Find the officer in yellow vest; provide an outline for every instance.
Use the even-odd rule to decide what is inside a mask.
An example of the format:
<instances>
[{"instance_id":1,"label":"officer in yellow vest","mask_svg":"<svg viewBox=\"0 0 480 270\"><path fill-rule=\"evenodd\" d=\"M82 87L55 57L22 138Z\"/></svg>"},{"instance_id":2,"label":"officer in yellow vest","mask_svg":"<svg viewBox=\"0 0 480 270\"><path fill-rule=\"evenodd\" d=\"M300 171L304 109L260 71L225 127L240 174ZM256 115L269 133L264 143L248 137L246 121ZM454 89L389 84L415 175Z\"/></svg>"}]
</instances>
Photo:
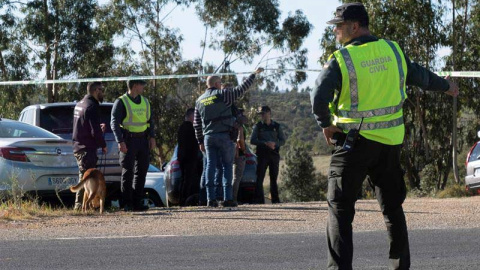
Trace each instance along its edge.
<instances>
[{"instance_id":1,"label":"officer in yellow vest","mask_svg":"<svg viewBox=\"0 0 480 270\"><path fill-rule=\"evenodd\" d=\"M328 178L328 192L327 197L329 208L327 228L328 256L328 269L352 269L353 246L352 241L352 224L355 212L354 207L357 195L367 174L375 186L376 196L381 208L388 231L390 269L410 269L410 257L407 228L402 205L406 195L406 189L400 162L400 151L404 136L404 127L402 106L406 98L406 85L414 85L426 90L441 92L454 96L458 95L458 87L452 82L439 77L417 64L410 61L395 42L372 36L368 28L369 18L364 6L360 3L349 3L336 8L335 18L327 23L336 25L334 29L337 42L342 44L343 48L333 53L316 81L316 85L311 95L312 109L328 143L336 145L331 160Z\"/></svg>"},{"instance_id":2,"label":"officer in yellow vest","mask_svg":"<svg viewBox=\"0 0 480 270\"><path fill-rule=\"evenodd\" d=\"M122 167L121 185L122 205L125 211L143 211L148 210L148 206L143 204L143 191L147 172L150 160L150 151L156 147L155 136L154 123L152 119L150 105L149 101L142 95L146 84L145 80L127 80L128 92L123 95L116 100L112 108L111 127L119 147L120 153L119 161Z\"/></svg>"}]
</instances>

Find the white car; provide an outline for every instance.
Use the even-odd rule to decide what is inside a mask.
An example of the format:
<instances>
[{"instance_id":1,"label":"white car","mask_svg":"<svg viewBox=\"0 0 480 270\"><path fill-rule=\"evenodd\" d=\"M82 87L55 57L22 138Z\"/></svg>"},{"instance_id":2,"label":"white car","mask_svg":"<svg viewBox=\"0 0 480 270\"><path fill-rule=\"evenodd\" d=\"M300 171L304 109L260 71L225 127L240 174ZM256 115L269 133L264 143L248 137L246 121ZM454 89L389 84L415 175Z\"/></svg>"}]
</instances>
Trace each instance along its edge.
<instances>
[{"instance_id":1,"label":"white car","mask_svg":"<svg viewBox=\"0 0 480 270\"><path fill-rule=\"evenodd\" d=\"M30 105L22 110L19 117L19 121L35 126L37 126L52 132L68 141L72 141L73 123L73 113L76 102L63 102L61 103L54 103ZM112 131L109 124L110 122L113 103L102 103L100 106L100 113L101 117L100 122L107 123L106 128L105 139L107 144L108 152L105 157L99 148L97 167L105 176L107 187L107 200L117 201L116 206L121 196L120 191L121 167L119 163L119 150ZM165 200L165 193L162 189L164 182L163 172L160 172L157 168L150 166L148 173L144 190L149 206L159 206L166 205ZM78 173L78 168L76 164L74 169L72 166L72 173ZM71 144L69 151L72 152Z\"/></svg>"},{"instance_id":2,"label":"white car","mask_svg":"<svg viewBox=\"0 0 480 270\"><path fill-rule=\"evenodd\" d=\"M145 203L150 207L167 206L167 198L165 184L165 173L159 169L152 165L150 165L148 169L144 190L145 194Z\"/></svg>"},{"instance_id":3,"label":"white car","mask_svg":"<svg viewBox=\"0 0 480 270\"><path fill-rule=\"evenodd\" d=\"M76 160L73 154L71 141L65 140L58 136L41 128L20 122L8 119L0 118L0 198L4 198L13 194L22 196L28 193L32 193L37 196L43 197L64 194L73 195L68 189L69 186L78 182L78 169Z\"/></svg>"},{"instance_id":4,"label":"white car","mask_svg":"<svg viewBox=\"0 0 480 270\"><path fill-rule=\"evenodd\" d=\"M472 147L469 152L467 156L466 163L466 175L465 180L466 186L466 190L473 194L480 194L480 141L477 141ZM480 137L480 130L477 135Z\"/></svg>"}]
</instances>

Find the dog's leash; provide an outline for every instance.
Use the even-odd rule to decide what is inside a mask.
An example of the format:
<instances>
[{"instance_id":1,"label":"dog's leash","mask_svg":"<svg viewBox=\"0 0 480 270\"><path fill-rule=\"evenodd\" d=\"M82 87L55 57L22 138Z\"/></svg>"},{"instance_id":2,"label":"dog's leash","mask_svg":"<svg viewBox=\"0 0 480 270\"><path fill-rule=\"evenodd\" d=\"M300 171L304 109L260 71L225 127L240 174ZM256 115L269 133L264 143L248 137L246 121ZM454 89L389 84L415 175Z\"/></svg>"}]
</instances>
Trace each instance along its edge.
<instances>
[{"instance_id":1,"label":"dog's leash","mask_svg":"<svg viewBox=\"0 0 480 270\"><path fill-rule=\"evenodd\" d=\"M107 153L105 152L104 154L103 151L102 151L104 159L102 160L104 160L103 169L103 175L105 175L105 173L107 162L106 157ZM106 143L105 138L105 133L103 133L103 138ZM101 163L102 165L102 162Z\"/></svg>"}]
</instances>

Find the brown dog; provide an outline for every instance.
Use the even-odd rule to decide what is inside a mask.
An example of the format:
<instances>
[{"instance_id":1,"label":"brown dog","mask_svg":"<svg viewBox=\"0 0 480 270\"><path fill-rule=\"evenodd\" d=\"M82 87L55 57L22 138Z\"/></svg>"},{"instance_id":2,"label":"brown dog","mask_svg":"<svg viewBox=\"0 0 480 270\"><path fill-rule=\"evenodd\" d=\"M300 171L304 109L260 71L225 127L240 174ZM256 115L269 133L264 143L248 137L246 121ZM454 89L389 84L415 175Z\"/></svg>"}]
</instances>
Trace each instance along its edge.
<instances>
[{"instance_id":1,"label":"brown dog","mask_svg":"<svg viewBox=\"0 0 480 270\"><path fill-rule=\"evenodd\" d=\"M73 192L77 192L83 188L85 188L82 207L83 212L86 212L87 208L94 208L100 206L100 213L103 213L106 194L106 184L104 176L100 170L92 168L87 170L84 174L82 180L75 186L71 186L70 189Z\"/></svg>"}]
</instances>

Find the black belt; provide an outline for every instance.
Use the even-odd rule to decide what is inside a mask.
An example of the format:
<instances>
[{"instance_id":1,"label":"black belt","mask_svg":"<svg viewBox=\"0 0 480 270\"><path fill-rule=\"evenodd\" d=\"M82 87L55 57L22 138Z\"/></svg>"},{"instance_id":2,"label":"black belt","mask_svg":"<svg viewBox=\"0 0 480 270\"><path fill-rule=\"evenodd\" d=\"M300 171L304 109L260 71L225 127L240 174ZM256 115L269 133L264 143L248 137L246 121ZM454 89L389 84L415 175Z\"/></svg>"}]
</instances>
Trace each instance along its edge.
<instances>
[{"instance_id":1,"label":"black belt","mask_svg":"<svg viewBox=\"0 0 480 270\"><path fill-rule=\"evenodd\" d=\"M126 132L125 136L131 138L141 138L146 137L146 132Z\"/></svg>"}]
</instances>

